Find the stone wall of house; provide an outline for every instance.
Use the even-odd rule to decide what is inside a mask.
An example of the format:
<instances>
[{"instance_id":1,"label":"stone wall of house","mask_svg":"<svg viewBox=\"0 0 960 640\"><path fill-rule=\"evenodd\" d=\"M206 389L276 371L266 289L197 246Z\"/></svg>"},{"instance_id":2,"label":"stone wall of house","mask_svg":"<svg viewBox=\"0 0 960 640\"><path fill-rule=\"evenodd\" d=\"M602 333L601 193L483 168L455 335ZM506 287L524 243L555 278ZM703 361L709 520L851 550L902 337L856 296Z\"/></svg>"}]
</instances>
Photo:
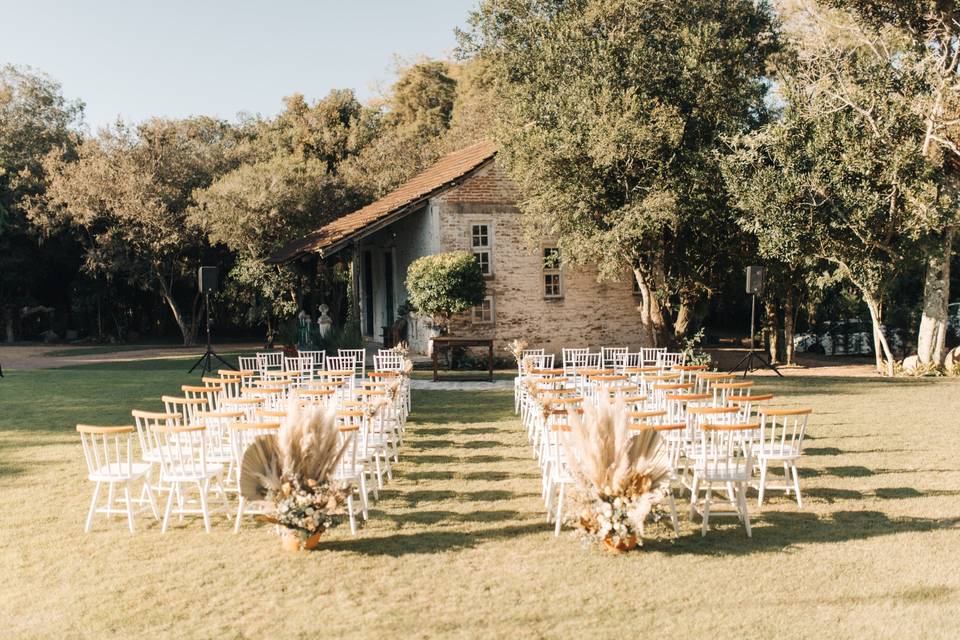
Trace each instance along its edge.
<instances>
[{"instance_id":1,"label":"stone wall of house","mask_svg":"<svg viewBox=\"0 0 960 640\"><path fill-rule=\"evenodd\" d=\"M472 224L490 224L492 234L491 251L493 273L487 284L488 292L493 298L493 323L476 323L466 316L454 321L450 334L494 339L497 356L505 356L504 346L513 339L525 339L534 347L558 354L563 347L627 346L633 349L643 346L637 297L628 274L619 282L598 282L596 270L563 269L563 298L545 299L543 287L542 248L550 245L546 240L533 249L526 244L516 204L519 195L515 185L492 163L466 180L463 184L430 200L439 213L439 237L442 251L470 250L470 232Z\"/></svg>"}]
</instances>

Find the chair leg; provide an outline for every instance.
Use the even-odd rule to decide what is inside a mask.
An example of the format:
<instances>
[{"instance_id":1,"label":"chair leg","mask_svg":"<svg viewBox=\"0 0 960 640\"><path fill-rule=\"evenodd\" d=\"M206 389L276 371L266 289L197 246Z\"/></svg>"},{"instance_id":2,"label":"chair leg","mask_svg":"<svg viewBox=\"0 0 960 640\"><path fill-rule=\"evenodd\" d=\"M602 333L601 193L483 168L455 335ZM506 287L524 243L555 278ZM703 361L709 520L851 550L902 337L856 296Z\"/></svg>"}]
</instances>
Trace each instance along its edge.
<instances>
[{"instance_id":1,"label":"chair leg","mask_svg":"<svg viewBox=\"0 0 960 640\"><path fill-rule=\"evenodd\" d=\"M161 532L164 533L167 531L169 521L172 510L174 497L175 492L179 492L179 484L170 485L168 492L168 497L163 520Z\"/></svg>"},{"instance_id":2,"label":"chair leg","mask_svg":"<svg viewBox=\"0 0 960 640\"><path fill-rule=\"evenodd\" d=\"M356 535L356 522L355 515L353 507L353 500L352 489L347 498L347 502L351 535Z\"/></svg>"},{"instance_id":3,"label":"chair leg","mask_svg":"<svg viewBox=\"0 0 960 640\"><path fill-rule=\"evenodd\" d=\"M790 494L791 490L789 482L790 476L790 471L787 462L784 462L783 465L784 474L785 492L788 497Z\"/></svg>"},{"instance_id":4,"label":"chair leg","mask_svg":"<svg viewBox=\"0 0 960 640\"><path fill-rule=\"evenodd\" d=\"M245 504L245 498L242 496L240 496L238 502L238 507L235 520L234 533L236 534L240 532L241 521Z\"/></svg>"},{"instance_id":5,"label":"chair leg","mask_svg":"<svg viewBox=\"0 0 960 640\"><path fill-rule=\"evenodd\" d=\"M738 495L739 509L741 513L741 518L744 524L746 531L748 537L752 537L752 532L749 517L748 506L746 496L746 482L738 483Z\"/></svg>"},{"instance_id":6,"label":"chair leg","mask_svg":"<svg viewBox=\"0 0 960 640\"><path fill-rule=\"evenodd\" d=\"M160 519L158 507L151 485L150 473L148 472L145 478L142 493L145 493L152 513L156 521Z\"/></svg>"},{"instance_id":7,"label":"chair leg","mask_svg":"<svg viewBox=\"0 0 960 640\"><path fill-rule=\"evenodd\" d=\"M802 501L799 483L798 470L795 464L791 463L791 468L798 507L802 509Z\"/></svg>"},{"instance_id":8,"label":"chair leg","mask_svg":"<svg viewBox=\"0 0 960 640\"><path fill-rule=\"evenodd\" d=\"M675 534L675 536L679 537L679 530L678 515L673 490L671 487L667 495L671 512L671 520L672 524Z\"/></svg>"},{"instance_id":9,"label":"chair leg","mask_svg":"<svg viewBox=\"0 0 960 640\"><path fill-rule=\"evenodd\" d=\"M130 490L130 483L128 481L124 483L124 495L126 504L129 529L131 533L135 532L134 518Z\"/></svg>"},{"instance_id":10,"label":"chair leg","mask_svg":"<svg viewBox=\"0 0 960 640\"><path fill-rule=\"evenodd\" d=\"M705 488L705 494L703 511L702 516L702 529L701 533L703 537L706 535L708 527L710 505L712 490L711 483L707 482Z\"/></svg>"},{"instance_id":11,"label":"chair leg","mask_svg":"<svg viewBox=\"0 0 960 640\"><path fill-rule=\"evenodd\" d=\"M209 533L211 532L209 515L207 501L209 485L209 479L197 483L198 489L200 494L199 497L201 509L203 517L205 531Z\"/></svg>"},{"instance_id":12,"label":"chair leg","mask_svg":"<svg viewBox=\"0 0 960 640\"><path fill-rule=\"evenodd\" d=\"M108 491L107 510L106 514L109 521L112 517L112 514L114 506L115 492L115 483L111 481L108 485Z\"/></svg>"},{"instance_id":13,"label":"chair leg","mask_svg":"<svg viewBox=\"0 0 960 640\"><path fill-rule=\"evenodd\" d=\"M85 533L89 533L91 529L94 515L96 511L96 506L101 490L101 482L97 481L95 487L84 529Z\"/></svg>"},{"instance_id":14,"label":"chair leg","mask_svg":"<svg viewBox=\"0 0 960 640\"><path fill-rule=\"evenodd\" d=\"M369 502L368 491L366 483L366 474L362 471L360 474L360 492L362 501L361 505L362 509L362 514L364 521L368 521L368 514Z\"/></svg>"},{"instance_id":15,"label":"chair leg","mask_svg":"<svg viewBox=\"0 0 960 640\"><path fill-rule=\"evenodd\" d=\"M767 461L765 458L761 458L760 463L760 476L758 490L758 506L762 506L765 490L767 471Z\"/></svg>"},{"instance_id":16,"label":"chair leg","mask_svg":"<svg viewBox=\"0 0 960 640\"><path fill-rule=\"evenodd\" d=\"M566 483L561 482L559 488L556 512L555 536L559 536L562 525L562 515L563 501Z\"/></svg>"},{"instance_id":17,"label":"chair leg","mask_svg":"<svg viewBox=\"0 0 960 640\"><path fill-rule=\"evenodd\" d=\"M697 502L699 498L698 494L699 492L699 479L695 473L694 475L691 484L690 518L692 519L696 512L696 508Z\"/></svg>"}]
</instances>

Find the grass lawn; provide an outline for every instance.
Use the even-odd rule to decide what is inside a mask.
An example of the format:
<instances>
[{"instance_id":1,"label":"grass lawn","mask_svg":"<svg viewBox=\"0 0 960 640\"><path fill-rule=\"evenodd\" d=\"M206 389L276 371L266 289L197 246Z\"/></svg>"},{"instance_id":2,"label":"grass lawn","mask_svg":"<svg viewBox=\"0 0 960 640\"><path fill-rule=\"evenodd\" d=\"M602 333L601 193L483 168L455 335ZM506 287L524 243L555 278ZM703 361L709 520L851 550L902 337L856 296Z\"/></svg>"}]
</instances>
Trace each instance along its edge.
<instances>
[{"instance_id":1,"label":"grass lawn","mask_svg":"<svg viewBox=\"0 0 960 640\"><path fill-rule=\"evenodd\" d=\"M186 519L161 536L159 524L141 517L132 536L122 520L98 518L90 536L81 531L93 485L88 484L74 423L128 423L131 408L160 409L159 396L188 381L182 361L150 361L12 373L0 381L0 561L6 577L0 584L1 637L109 638L526 637L641 637L654 632L671 637L956 637L960 631L960 431L960 383L955 380L883 380L826 378L760 379L758 385L792 404L815 407L802 472L804 509L775 491L761 512L752 501L754 537L747 540L742 528L725 519L701 539L698 524L684 519L680 539L658 524L642 551L617 557L586 548L568 534L554 539L540 502L538 471L512 409L511 392L415 391L409 434L395 478L372 511L370 525L353 539L345 526L325 536L319 552L285 555L268 527L250 523L235 537L225 519L216 518L213 534L204 534L199 519Z\"/></svg>"}]
</instances>

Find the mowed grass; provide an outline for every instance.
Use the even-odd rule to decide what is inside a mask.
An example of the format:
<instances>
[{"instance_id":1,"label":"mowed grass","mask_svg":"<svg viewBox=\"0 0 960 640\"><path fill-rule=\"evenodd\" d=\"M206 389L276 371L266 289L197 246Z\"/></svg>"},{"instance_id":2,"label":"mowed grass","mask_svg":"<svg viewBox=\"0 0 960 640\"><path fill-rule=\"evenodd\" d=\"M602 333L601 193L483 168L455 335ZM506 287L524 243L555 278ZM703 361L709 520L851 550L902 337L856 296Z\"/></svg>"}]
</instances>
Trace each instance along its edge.
<instances>
[{"instance_id":1,"label":"mowed grass","mask_svg":"<svg viewBox=\"0 0 960 640\"><path fill-rule=\"evenodd\" d=\"M775 491L761 512L752 501L754 538L728 519L712 526L706 539L685 515L679 540L663 525L652 526L644 550L618 557L585 547L567 533L555 539L543 515L538 472L507 392L416 391L407 440L393 480L371 512L371 523L354 539L345 526L326 535L317 553L284 554L270 528L248 521L238 536L221 516L208 536L197 518L175 523L165 536L144 513L131 536L122 520L98 517L91 535L81 531L90 493L74 423L128 423L131 408L160 409L159 396L189 381L183 361L155 361L11 373L0 382L0 564L6 573L0 585L0 637L56 638L639 637L654 633L682 637L958 637L960 605L960 385L956 380L758 379L758 388L774 392L782 403L814 407L803 468L804 509Z\"/></svg>"}]
</instances>

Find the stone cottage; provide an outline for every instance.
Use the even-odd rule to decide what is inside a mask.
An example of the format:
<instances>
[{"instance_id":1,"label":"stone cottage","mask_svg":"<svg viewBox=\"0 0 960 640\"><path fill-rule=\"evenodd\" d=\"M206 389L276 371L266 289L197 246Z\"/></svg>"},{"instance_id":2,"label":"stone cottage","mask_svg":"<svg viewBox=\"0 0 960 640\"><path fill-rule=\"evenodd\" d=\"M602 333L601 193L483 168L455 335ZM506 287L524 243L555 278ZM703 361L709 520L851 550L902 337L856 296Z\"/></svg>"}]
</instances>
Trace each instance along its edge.
<instances>
[{"instance_id":1,"label":"stone cottage","mask_svg":"<svg viewBox=\"0 0 960 640\"><path fill-rule=\"evenodd\" d=\"M493 338L499 356L508 342L519 337L558 355L562 347L641 346L640 298L627 274L620 282L598 282L597 271L567 268L555 244L545 238L534 248L525 243L517 204L518 190L496 163L497 147L489 142L480 142L440 158L435 164L375 202L330 223L281 249L270 261L283 263L314 254L325 260L347 251L352 259L354 314L360 318L364 338L373 343L381 343L407 297L405 283L408 266L421 256L456 250L472 251L487 278L487 296L483 303L451 324L451 335L475 338ZM408 338L413 353L426 353L431 332L425 320L413 318L408 327Z\"/></svg>"}]
</instances>

